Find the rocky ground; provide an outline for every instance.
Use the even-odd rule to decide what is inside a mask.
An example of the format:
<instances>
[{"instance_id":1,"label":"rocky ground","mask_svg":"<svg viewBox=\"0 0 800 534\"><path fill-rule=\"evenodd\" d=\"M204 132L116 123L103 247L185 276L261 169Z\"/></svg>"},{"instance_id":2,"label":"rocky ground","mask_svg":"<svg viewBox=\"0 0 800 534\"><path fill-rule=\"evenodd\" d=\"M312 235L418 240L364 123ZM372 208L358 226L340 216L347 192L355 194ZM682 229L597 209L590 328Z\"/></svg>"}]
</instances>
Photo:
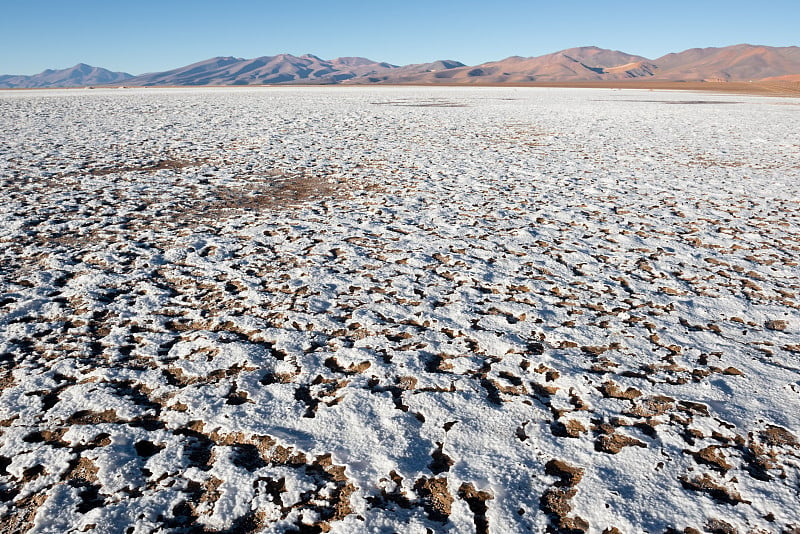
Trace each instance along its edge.
<instances>
[{"instance_id":1,"label":"rocky ground","mask_svg":"<svg viewBox=\"0 0 800 534\"><path fill-rule=\"evenodd\" d=\"M0 529L4 532L404 532L710 532L800 532L800 143L797 100L748 96L598 89L440 88L205 88L0 93L0 284Z\"/></svg>"}]
</instances>

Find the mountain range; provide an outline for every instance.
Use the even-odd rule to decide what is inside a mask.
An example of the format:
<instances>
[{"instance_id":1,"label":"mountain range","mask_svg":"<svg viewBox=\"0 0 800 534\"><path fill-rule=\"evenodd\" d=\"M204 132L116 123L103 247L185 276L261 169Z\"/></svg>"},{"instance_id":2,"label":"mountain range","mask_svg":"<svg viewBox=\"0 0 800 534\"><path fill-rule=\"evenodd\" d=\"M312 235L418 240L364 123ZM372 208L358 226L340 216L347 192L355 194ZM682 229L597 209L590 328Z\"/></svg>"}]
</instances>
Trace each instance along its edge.
<instances>
[{"instance_id":1,"label":"mountain range","mask_svg":"<svg viewBox=\"0 0 800 534\"><path fill-rule=\"evenodd\" d=\"M133 77L130 73L118 72L112 72L106 69L79 63L73 67L59 70L48 69L38 74L30 76L18 75L0 75L0 88L23 88L68 87L114 84L122 82Z\"/></svg>"},{"instance_id":2,"label":"mountain range","mask_svg":"<svg viewBox=\"0 0 800 534\"><path fill-rule=\"evenodd\" d=\"M451 60L400 66L359 57L344 57L328 60L309 54L298 56L283 54L247 59L231 57L217 57L171 70L135 76L82 64L63 70L48 70L33 76L0 75L0 88L71 87L93 85L156 86L299 84L477 84L643 80L664 81L744 81L768 79L797 79L800 75L800 47L773 47L742 44L719 48L695 48L654 59L591 46L574 48L536 57L516 56L472 66Z\"/></svg>"}]
</instances>

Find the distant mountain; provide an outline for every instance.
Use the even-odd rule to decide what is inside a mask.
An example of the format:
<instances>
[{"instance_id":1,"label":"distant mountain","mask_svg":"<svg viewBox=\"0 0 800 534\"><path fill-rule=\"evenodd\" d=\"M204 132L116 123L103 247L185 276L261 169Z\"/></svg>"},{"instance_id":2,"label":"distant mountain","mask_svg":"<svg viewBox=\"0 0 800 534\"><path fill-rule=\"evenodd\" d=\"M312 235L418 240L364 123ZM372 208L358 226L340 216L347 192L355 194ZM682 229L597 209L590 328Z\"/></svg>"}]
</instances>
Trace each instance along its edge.
<instances>
[{"instance_id":1,"label":"distant mountain","mask_svg":"<svg viewBox=\"0 0 800 534\"><path fill-rule=\"evenodd\" d=\"M643 57L595 47L582 47L569 49L538 57L526 57L514 56L498 61L490 62L471 67L465 66L435 72L395 73L402 76L390 76L391 81L402 82L418 82L425 83L446 81L452 83L516 83L542 81L568 81L614 79L630 77L625 71L611 71L621 65L631 65L631 70L639 69L650 60Z\"/></svg>"},{"instance_id":2,"label":"distant mountain","mask_svg":"<svg viewBox=\"0 0 800 534\"><path fill-rule=\"evenodd\" d=\"M744 81L800 74L800 47L781 48L749 45L736 45L723 48L693 49L678 53L666 55L654 60L621 52L592 47L573 48L537 57L512 57L471 67L458 68L438 73L425 73L402 77L391 77L386 81L422 83L446 82L464 84L546 82L640 80L679 81Z\"/></svg>"},{"instance_id":3,"label":"distant mountain","mask_svg":"<svg viewBox=\"0 0 800 534\"><path fill-rule=\"evenodd\" d=\"M672 80L701 81L747 81L779 76L800 74L800 47L770 47L743 44L721 48L694 48L678 53L669 54L655 60L660 69L659 78Z\"/></svg>"},{"instance_id":4,"label":"distant mountain","mask_svg":"<svg viewBox=\"0 0 800 534\"><path fill-rule=\"evenodd\" d=\"M654 60L628 53L591 46L574 48L536 57L515 56L474 66L450 60L400 66L360 57L343 57L326 60L310 54L299 56L284 54L247 59L232 57L217 57L168 71L132 76L125 73L116 73L82 64L60 71L49 70L34 76L0 76L0 87L61 87L93 85L179 86L216 85L315 84L438 84L476 84L637 80L680 81L741 81L769 79L792 80L800 76L800 47L772 47L743 44L720 48L696 48L666 55Z\"/></svg>"},{"instance_id":5,"label":"distant mountain","mask_svg":"<svg viewBox=\"0 0 800 534\"><path fill-rule=\"evenodd\" d=\"M225 57L218 57L169 71L138 76L126 81L126 85L154 86L159 85L248 85L305 83L330 84L358 77L364 77L400 68L392 64L376 62L366 58L354 57L337 58L332 60L324 60L309 53L298 57L288 54L280 54L273 56L264 56L252 59Z\"/></svg>"},{"instance_id":6,"label":"distant mountain","mask_svg":"<svg viewBox=\"0 0 800 534\"><path fill-rule=\"evenodd\" d=\"M36 88L59 87L78 87L92 85L103 85L120 83L133 77L130 73L118 72L113 72L103 68L94 67L81 63L70 68L59 70L48 69L39 74L26 76L22 75L6 75L0 76L0 88Z\"/></svg>"}]
</instances>

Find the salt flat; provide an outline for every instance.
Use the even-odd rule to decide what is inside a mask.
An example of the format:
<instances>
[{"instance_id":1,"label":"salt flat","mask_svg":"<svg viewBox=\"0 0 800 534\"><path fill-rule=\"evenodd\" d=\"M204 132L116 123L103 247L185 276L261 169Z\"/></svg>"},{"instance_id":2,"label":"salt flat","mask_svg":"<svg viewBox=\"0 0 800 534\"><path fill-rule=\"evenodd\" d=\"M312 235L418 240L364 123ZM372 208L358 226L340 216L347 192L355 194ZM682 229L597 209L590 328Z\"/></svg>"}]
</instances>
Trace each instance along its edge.
<instances>
[{"instance_id":1,"label":"salt flat","mask_svg":"<svg viewBox=\"0 0 800 534\"><path fill-rule=\"evenodd\" d=\"M0 93L0 283L0 495L3 532L607 532L797 532L800 528L800 145L798 100L734 95L594 89L322 87L318 88L74 90Z\"/></svg>"}]
</instances>

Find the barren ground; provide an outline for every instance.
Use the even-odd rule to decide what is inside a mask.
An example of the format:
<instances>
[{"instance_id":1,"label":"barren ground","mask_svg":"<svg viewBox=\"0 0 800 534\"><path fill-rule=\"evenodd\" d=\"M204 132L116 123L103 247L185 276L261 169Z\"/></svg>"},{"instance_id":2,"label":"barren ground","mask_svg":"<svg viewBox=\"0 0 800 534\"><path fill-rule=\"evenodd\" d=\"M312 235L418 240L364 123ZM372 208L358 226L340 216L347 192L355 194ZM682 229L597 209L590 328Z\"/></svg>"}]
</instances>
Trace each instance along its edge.
<instances>
[{"instance_id":1,"label":"barren ground","mask_svg":"<svg viewBox=\"0 0 800 534\"><path fill-rule=\"evenodd\" d=\"M4 532L406 532L708 532L800 532L800 145L798 100L747 95L576 88L361 88L144 89L1 92L0 101L0 529Z\"/></svg>"}]
</instances>

